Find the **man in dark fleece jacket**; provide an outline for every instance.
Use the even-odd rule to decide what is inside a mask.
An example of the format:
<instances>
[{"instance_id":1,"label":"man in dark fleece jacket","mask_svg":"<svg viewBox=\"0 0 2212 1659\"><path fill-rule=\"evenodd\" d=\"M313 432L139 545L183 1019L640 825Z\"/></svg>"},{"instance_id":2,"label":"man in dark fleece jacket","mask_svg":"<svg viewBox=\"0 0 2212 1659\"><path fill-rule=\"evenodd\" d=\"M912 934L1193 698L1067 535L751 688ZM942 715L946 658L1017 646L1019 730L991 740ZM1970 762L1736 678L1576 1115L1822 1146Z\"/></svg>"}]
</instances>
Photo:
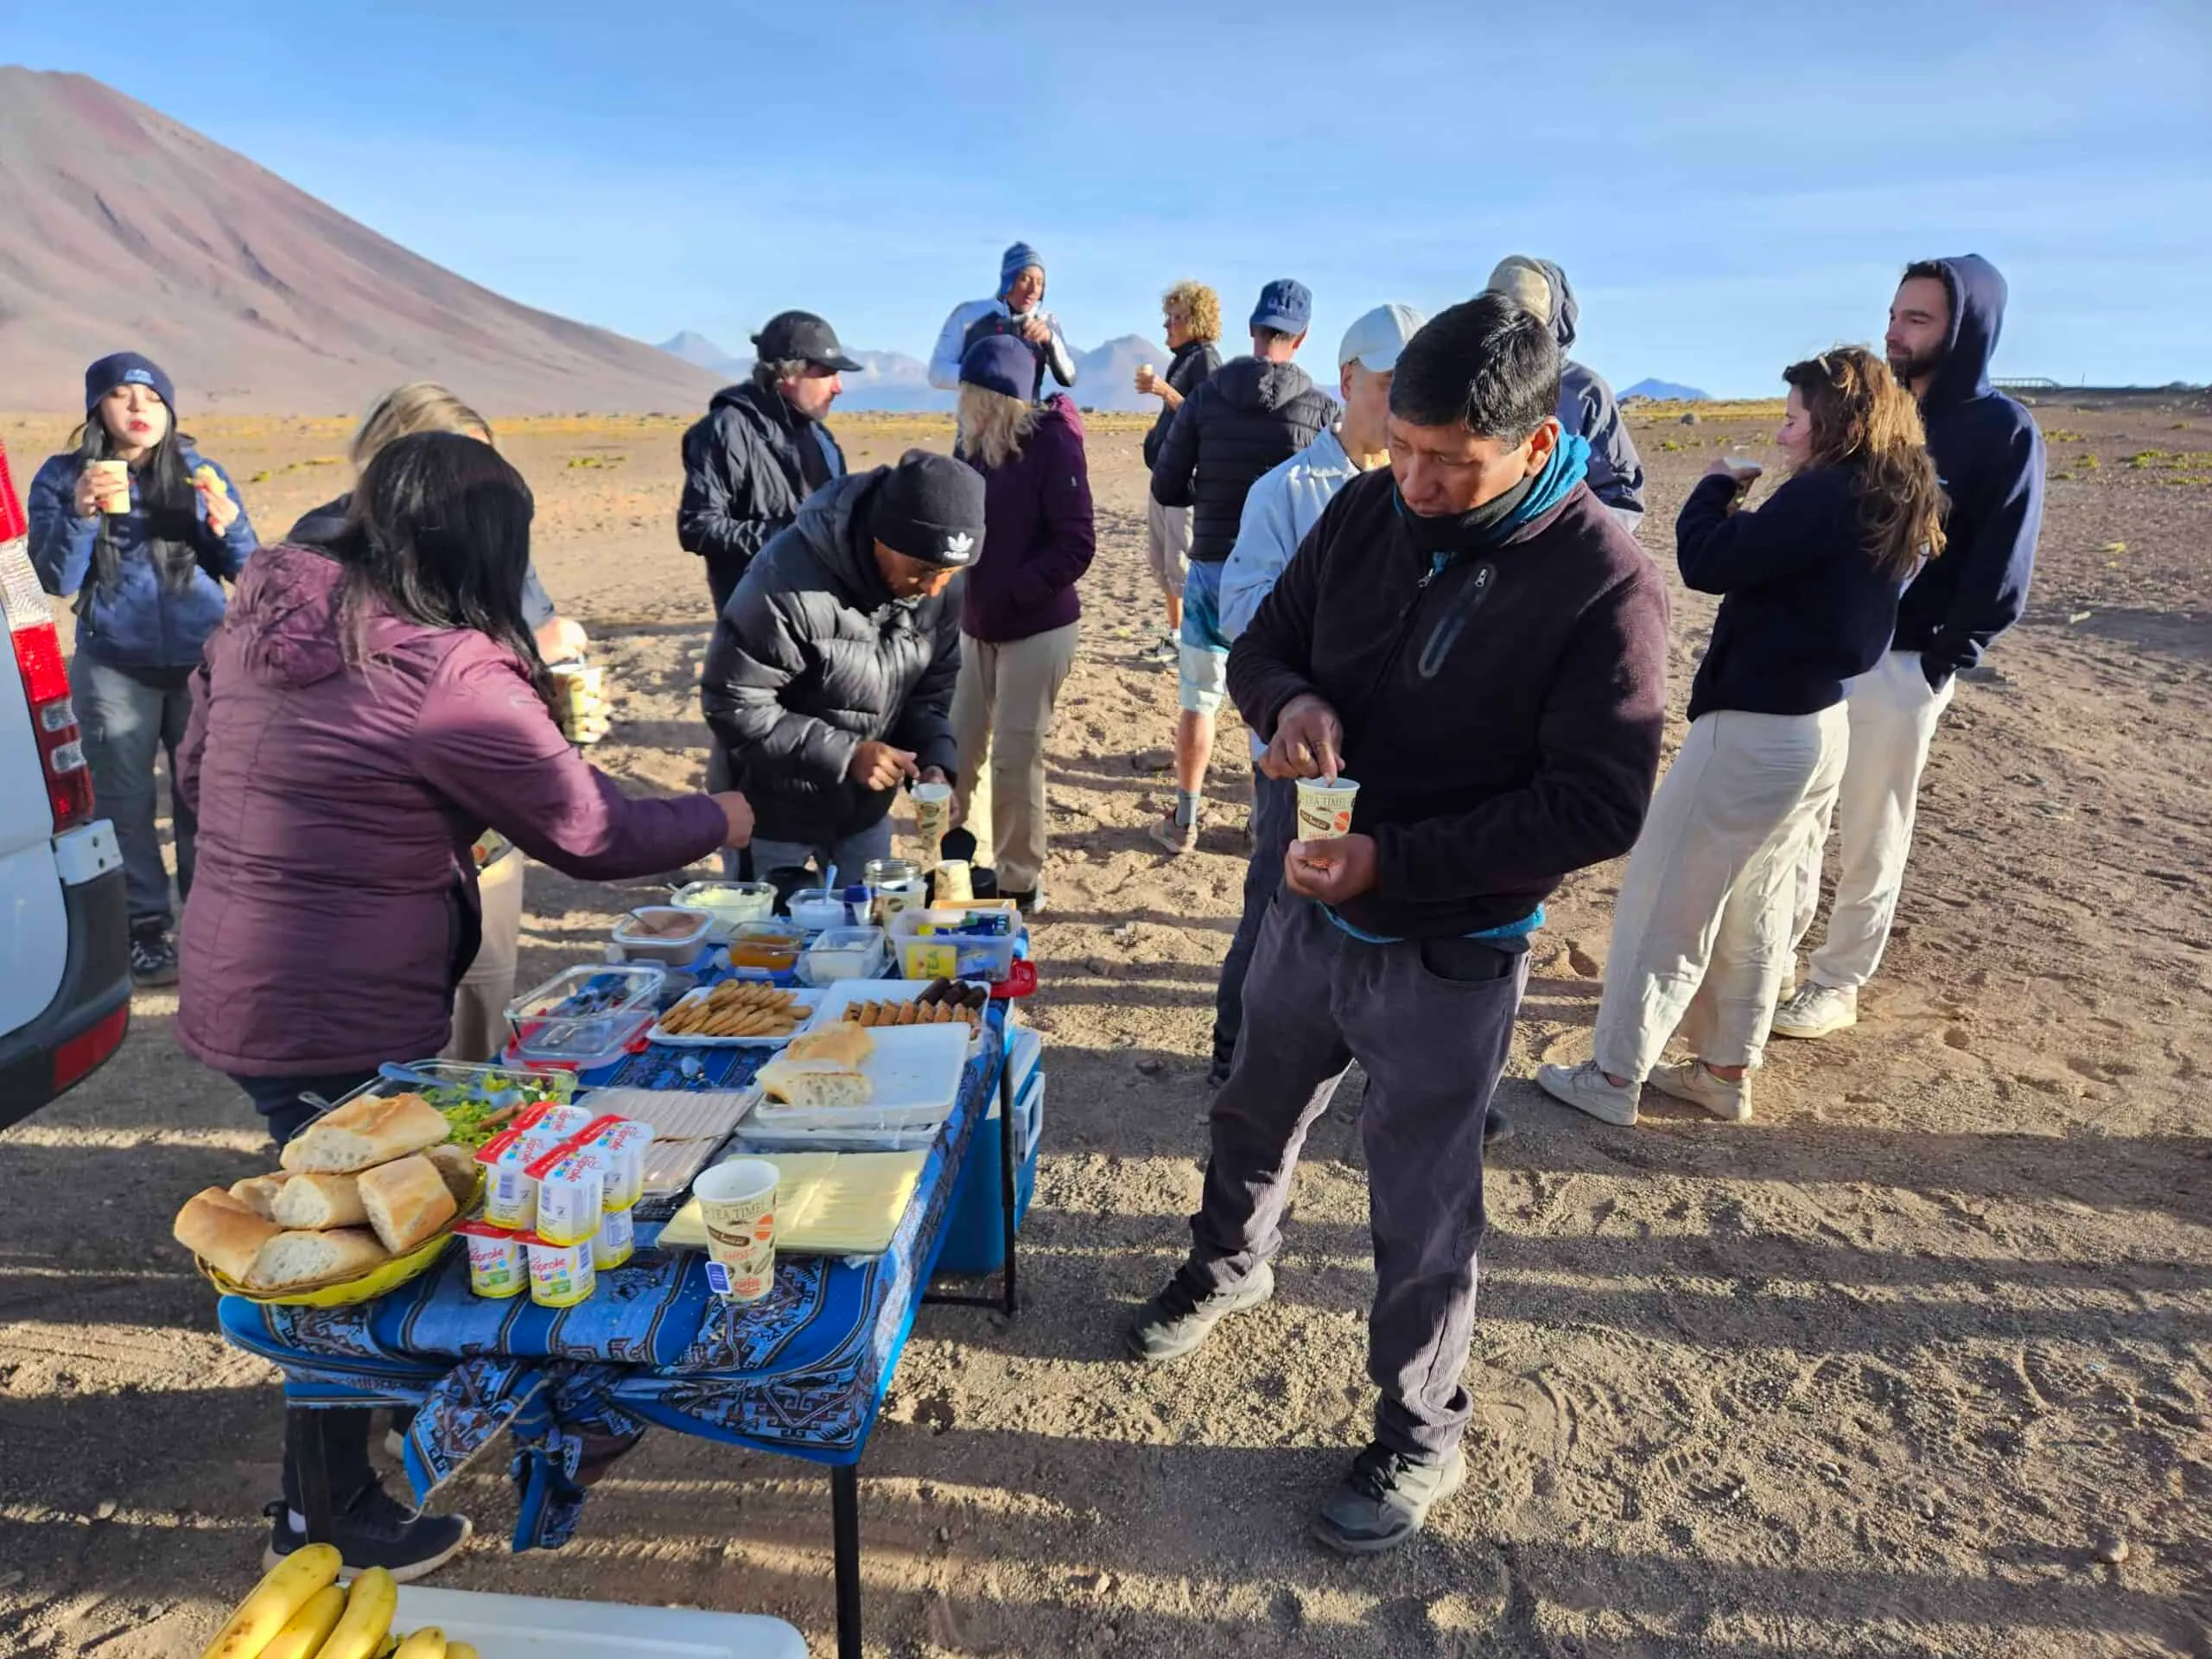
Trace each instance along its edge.
<instances>
[{"instance_id":1,"label":"man in dark fleece jacket","mask_svg":"<svg viewBox=\"0 0 2212 1659\"><path fill-rule=\"evenodd\" d=\"M1482 1132L1486 1107L1506 1055L1542 903L1567 874L1626 852L1642 825L1657 767L1664 701L1668 612L1662 577L1583 481L1587 444L1558 423L1559 351L1548 327L1508 299L1484 294L1430 321L1398 356L1390 398L1390 468L1346 483L1317 522L1230 655L1229 682L1275 778L1358 779L1350 834L1294 842L1246 982L1236 1059L1211 1111L1211 1154L1189 1260L1131 1322L1127 1345L1140 1359L1168 1361L1196 1348L1220 1317L1266 1301L1300 1145L1355 1058L1370 1080L1361 1109L1378 1290L1370 1316L1369 1374L1380 1390L1374 1440L1322 1508L1313 1530L1332 1548L1364 1554L1402 1543L1465 1478L1460 1444L1471 1408L1460 1379L1471 1344L1477 1251L1484 1229Z\"/></svg>"},{"instance_id":2,"label":"man in dark fleece jacket","mask_svg":"<svg viewBox=\"0 0 2212 1659\"><path fill-rule=\"evenodd\" d=\"M1153 826L1154 838L1172 855L1188 853L1197 846L1204 778L1223 695L1230 642L1220 625L1218 597L1222 568L1236 543L1245 498L1254 481L1306 447L1338 419L1342 410L1293 360L1306 335L1313 305L1311 291L1294 279L1281 278L1265 285L1249 321L1254 353L1224 364L1184 400L1152 466L1151 496L1161 506L1192 509L1188 571L1184 582L1179 664L1179 718L1175 741L1176 805L1172 814Z\"/></svg>"},{"instance_id":3,"label":"man in dark fleece jacket","mask_svg":"<svg viewBox=\"0 0 2212 1659\"><path fill-rule=\"evenodd\" d=\"M1850 750L1835 809L1840 864L1826 940L1811 959L1808 984L1777 1010L1776 1034L1813 1039L1857 1023L1857 993L1877 972L1902 890L1921 774L1959 671L1977 665L1986 646L2020 618L2025 605L2041 524L2045 461L2042 435L2027 410L1993 387L1987 372L2000 333L2008 292L2003 276L1986 258L1970 254L1917 263L1907 269L1891 308L1885 347L1891 370L1918 397L1929 453L1948 499L1944 553L1923 569L1904 593L1891 649L1883 662L1849 685ZM1796 935L1802 941L1816 913L1821 848L1817 842L1800 875Z\"/></svg>"}]
</instances>

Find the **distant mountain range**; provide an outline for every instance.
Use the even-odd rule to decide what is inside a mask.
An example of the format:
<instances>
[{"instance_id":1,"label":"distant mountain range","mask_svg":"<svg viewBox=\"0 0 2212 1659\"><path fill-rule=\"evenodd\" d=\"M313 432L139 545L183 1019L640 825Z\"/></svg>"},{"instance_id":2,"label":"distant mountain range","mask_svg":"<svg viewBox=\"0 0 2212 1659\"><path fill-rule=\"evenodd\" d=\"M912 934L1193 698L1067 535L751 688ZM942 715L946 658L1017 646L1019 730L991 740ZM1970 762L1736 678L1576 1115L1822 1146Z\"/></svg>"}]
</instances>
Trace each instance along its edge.
<instances>
[{"instance_id":1,"label":"distant mountain range","mask_svg":"<svg viewBox=\"0 0 2212 1659\"><path fill-rule=\"evenodd\" d=\"M1618 394L1621 398L1643 397L1658 401L1710 401L1710 394L1701 389L1656 378L1646 378L1622 390Z\"/></svg>"},{"instance_id":2,"label":"distant mountain range","mask_svg":"<svg viewBox=\"0 0 2212 1659\"><path fill-rule=\"evenodd\" d=\"M848 346L848 354L865 365L861 373L848 374L838 407L847 410L950 411L957 396L928 385L926 361L902 353L866 351ZM1164 369L1170 355L1165 347L1135 334L1113 339L1090 351L1076 350L1077 383L1070 392L1080 406L1107 410L1149 412L1159 408L1158 400L1136 394L1133 381L1138 365L1147 363ZM685 330L661 344L661 350L730 382L743 378L752 372L753 359L731 355L699 333ZM1048 375L1046 391L1058 389Z\"/></svg>"}]
</instances>

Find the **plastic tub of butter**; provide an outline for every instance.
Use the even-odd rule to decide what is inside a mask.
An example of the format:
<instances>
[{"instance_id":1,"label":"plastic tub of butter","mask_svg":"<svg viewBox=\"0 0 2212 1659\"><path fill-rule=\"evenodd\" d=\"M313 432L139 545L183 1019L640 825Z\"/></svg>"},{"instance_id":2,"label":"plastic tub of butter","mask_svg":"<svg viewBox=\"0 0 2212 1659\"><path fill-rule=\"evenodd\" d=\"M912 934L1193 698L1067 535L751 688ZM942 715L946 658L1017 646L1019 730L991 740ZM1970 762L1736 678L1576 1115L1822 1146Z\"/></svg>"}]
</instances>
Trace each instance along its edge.
<instances>
[{"instance_id":1,"label":"plastic tub of butter","mask_svg":"<svg viewBox=\"0 0 2212 1659\"><path fill-rule=\"evenodd\" d=\"M772 915L777 894L773 884L764 882L700 881L683 886L672 895L670 902L673 907L702 912L710 918L707 941L716 945L728 943L734 928L744 922L769 919Z\"/></svg>"},{"instance_id":2,"label":"plastic tub of butter","mask_svg":"<svg viewBox=\"0 0 2212 1659\"><path fill-rule=\"evenodd\" d=\"M527 1259L531 1301L540 1306L560 1308L574 1306L589 1298L595 1289L596 1274L590 1239L563 1244L550 1243L532 1232L518 1236Z\"/></svg>"},{"instance_id":3,"label":"plastic tub of butter","mask_svg":"<svg viewBox=\"0 0 2212 1659\"><path fill-rule=\"evenodd\" d=\"M531 1285L525 1251L519 1233L478 1219L460 1223L454 1228L467 1243L471 1289L475 1295L487 1299L507 1299L521 1294Z\"/></svg>"}]
</instances>

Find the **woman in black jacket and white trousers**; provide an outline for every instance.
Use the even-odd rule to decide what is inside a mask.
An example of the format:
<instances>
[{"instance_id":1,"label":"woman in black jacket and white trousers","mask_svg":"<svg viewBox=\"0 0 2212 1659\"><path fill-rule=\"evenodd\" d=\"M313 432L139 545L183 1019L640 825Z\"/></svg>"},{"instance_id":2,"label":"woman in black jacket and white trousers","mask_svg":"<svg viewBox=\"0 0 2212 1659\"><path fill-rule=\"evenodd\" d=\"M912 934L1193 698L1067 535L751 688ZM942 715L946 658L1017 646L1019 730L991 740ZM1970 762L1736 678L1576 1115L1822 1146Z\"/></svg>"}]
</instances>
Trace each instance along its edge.
<instances>
[{"instance_id":1,"label":"woman in black jacket and white trousers","mask_svg":"<svg viewBox=\"0 0 2212 1659\"><path fill-rule=\"evenodd\" d=\"M1689 699L1690 731L1653 802L1618 898L1592 1061L1540 1068L1539 1084L1555 1097L1609 1123L1635 1124L1643 1081L1730 1122L1751 1116L1748 1072L1760 1063L1789 957L1797 866L1834 802L1847 752L1845 683L1878 663L1894 632L1898 597L1923 560L1941 552L1942 498L1914 401L1877 354L1856 346L1836 349L1785 370L1789 411L1775 441L1790 464L1790 476L1756 512L1737 509L1757 467L1717 460L1693 491L1677 518L1677 558L1686 584L1724 597ZM1668 1065L1660 1058L1678 1027L1694 1058Z\"/></svg>"}]
</instances>

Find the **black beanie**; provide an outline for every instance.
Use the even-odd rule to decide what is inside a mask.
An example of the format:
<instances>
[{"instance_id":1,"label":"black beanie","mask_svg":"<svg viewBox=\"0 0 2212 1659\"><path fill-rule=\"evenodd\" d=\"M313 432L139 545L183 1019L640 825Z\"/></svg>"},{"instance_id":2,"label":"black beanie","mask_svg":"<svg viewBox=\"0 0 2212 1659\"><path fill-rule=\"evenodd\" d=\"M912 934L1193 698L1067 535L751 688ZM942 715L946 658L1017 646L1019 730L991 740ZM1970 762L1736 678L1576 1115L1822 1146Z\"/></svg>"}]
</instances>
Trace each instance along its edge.
<instances>
[{"instance_id":1,"label":"black beanie","mask_svg":"<svg viewBox=\"0 0 2212 1659\"><path fill-rule=\"evenodd\" d=\"M890 469L875 492L869 516L870 533L896 552L922 563L949 569L963 569L976 563L984 535L985 486L981 474L965 462L942 454L912 448Z\"/></svg>"}]
</instances>

